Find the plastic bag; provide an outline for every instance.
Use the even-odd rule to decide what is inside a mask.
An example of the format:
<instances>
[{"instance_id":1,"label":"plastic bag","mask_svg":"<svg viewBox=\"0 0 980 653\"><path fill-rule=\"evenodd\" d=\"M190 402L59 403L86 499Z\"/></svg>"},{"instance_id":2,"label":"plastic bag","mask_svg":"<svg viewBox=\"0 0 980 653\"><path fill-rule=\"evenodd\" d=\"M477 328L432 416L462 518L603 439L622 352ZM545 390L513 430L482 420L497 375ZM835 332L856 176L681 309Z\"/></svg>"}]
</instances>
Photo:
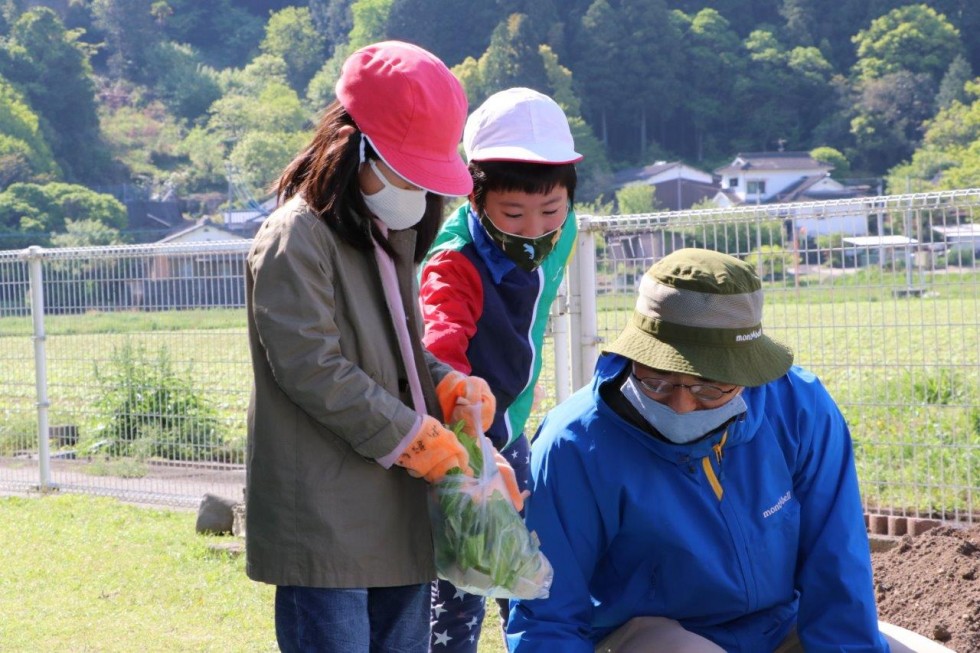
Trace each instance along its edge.
<instances>
[{"instance_id":1,"label":"plastic bag","mask_svg":"<svg viewBox=\"0 0 980 653\"><path fill-rule=\"evenodd\" d=\"M451 472L431 486L429 508L434 540L436 569L439 577L450 582L459 589L472 594L496 598L540 599L548 597L553 575L552 566L540 550L537 535L528 531L521 516L511 502L503 480L496 467L493 444L480 432L475 440L454 429L461 443L468 449L474 476L470 477L458 472Z\"/></svg>"}]
</instances>

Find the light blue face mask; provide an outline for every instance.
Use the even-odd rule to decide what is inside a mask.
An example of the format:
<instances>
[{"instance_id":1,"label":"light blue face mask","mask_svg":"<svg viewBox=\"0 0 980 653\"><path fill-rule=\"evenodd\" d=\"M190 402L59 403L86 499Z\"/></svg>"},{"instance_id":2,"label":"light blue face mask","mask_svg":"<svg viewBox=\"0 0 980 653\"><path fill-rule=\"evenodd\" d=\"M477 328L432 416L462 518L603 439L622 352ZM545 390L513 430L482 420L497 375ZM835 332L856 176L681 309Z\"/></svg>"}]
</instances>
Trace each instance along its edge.
<instances>
[{"instance_id":1,"label":"light blue face mask","mask_svg":"<svg viewBox=\"0 0 980 653\"><path fill-rule=\"evenodd\" d=\"M668 440L677 444L686 444L697 440L711 433L734 417L746 412L747 406L740 393L724 404L715 408L696 410L685 413L677 413L667 406L647 396L631 373L621 387L624 396L636 408L646 421Z\"/></svg>"}]
</instances>

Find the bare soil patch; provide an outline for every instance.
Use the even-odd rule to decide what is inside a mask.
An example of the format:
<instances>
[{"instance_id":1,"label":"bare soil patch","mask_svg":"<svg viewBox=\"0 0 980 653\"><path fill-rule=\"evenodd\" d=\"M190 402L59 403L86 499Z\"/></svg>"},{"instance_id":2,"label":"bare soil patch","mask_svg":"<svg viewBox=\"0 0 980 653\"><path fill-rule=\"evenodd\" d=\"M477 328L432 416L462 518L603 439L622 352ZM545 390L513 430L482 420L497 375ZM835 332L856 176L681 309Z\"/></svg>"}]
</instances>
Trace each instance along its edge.
<instances>
[{"instance_id":1,"label":"bare soil patch","mask_svg":"<svg viewBox=\"0 0 980 653\"><path fill-rule=\"evenodd\" d=\"M980 653L980 526L965 528L943 525L914 536L904 535L897 545L887 551L872 554L876 597L880 619L913 631L934 640L959 653Z\"/></svg>"}]
</instances>

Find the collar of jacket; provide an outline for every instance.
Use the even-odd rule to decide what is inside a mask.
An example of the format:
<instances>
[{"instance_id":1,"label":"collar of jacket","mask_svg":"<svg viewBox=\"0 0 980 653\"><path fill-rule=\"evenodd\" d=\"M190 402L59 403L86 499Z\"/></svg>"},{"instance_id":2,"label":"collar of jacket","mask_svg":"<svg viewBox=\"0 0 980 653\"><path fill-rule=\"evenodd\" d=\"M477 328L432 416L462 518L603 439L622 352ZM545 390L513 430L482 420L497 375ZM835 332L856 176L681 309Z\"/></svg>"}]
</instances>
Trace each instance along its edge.
<instances>
[{"instance_id":1,"label":"collar of jacket","mask_svg":"<svg viewBox=\"0 0 980 653\"><path fill-rule=\"evenodd\" d=\"M726 429L721 429L710 436L689 444L675 444L654 437L619 414L605 401L599 388L615 381L630 362L627 358L618 355L605 353L601 355L597 363L591 387L597 412L604 419L613 421L620 431L640 440L646 447L662 458L678 465L688 464L693 460L714 454L712 447L719 443ZM726 450L752 440L763 417L761 400L765 393L765 386L758 388L745 388L742 393L748 407L747 412L730 423L727 428L728 436L724 446Z\"/></svg>"}]
</instances>

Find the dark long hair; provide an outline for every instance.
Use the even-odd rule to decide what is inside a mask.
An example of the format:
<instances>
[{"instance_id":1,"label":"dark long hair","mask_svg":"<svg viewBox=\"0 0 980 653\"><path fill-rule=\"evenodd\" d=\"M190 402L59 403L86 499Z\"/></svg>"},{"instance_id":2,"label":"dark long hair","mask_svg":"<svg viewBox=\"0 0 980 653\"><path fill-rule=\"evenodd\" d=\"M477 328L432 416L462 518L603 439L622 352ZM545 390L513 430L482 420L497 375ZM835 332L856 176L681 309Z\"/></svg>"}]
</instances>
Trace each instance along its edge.
<instances>
[{"instance_id":1,"label":"dark long hair","mask_svg":"<svg viewBox=\"0 0 980 653\"><path fill-rule=\"evenodd\" d=\"M313 212L337 233L338 237L355 248L369 250L376 240L391 257L396 256L390 245L370 218L372 214L364 201L358 181L358 173L360 162L359 149L362 135L351 117L339 102L334 101L325 109L311 142L287 165L274 186L279 205L298 194L303 197ZM444 197L433 193L426 193L427 205L423 219L413 228L416 232L415 263L421 262L435 238L441 223ZM369 143L365 143L365 158L379 158ZM346 137L340 134L344 126L353 126L355 130Z\"/></svg>"}]
</instances>

